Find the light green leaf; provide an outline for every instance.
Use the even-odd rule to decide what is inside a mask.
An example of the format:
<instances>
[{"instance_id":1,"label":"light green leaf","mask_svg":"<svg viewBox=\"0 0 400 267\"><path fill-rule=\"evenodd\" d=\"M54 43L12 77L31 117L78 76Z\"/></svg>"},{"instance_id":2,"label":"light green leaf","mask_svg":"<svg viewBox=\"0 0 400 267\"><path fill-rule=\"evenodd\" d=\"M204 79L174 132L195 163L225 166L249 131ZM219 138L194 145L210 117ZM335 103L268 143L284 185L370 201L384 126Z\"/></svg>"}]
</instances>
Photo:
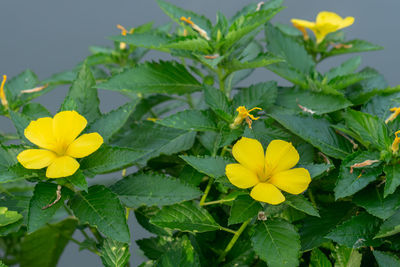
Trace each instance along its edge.
<instances>
[{"instance_id":1,"label":"light green leaf","mask_svg":"<svg viewBox=\"0 0 400 267\"><path fill-rule=\"evenodd\" d=\"M173 61L160 61L159 63L151 62L140 64L120 74L115 75L105 82L96 86L99 88L128 93L155 93L184 94L203 89L201 85L186 69L183 65Z\"/></svg>"},{"instance_id":2,"label":"light green leaf","mask_svg":"<svg viewBox=\"0 0 400 267\"><path fill-rule=\"evenodd\" d=\"M21 244L20 261L20 267L55 267L65 247L68 243L77 226L77 220L69 218L56 224L50 224L30 234L26 235Z\"/></svg>"},{"instance_id":3,"label":"light green leaf","mask_svg":"<svg viewBox=\"0 0 400 267\"><path fill-rule=\"evenodd\" d=\"M351 150L350 143L342 137L336 134L327 120L323 118L314 118L309 116L305 117L306 116L293 115L282 112L275 108L274 111L269 115L293 133L299 136L329 156L336 158L342 159L348 155Z\"/></svg>"},{"instance_id":4,"label":"light green leaf","mask_svg":"<svg viewBox=\"0 0 400 267\"><path fill-rule=\"evenodd\" d=\"M312 250L310 258L310 263L309 267L332 267L332 265L329 259L328 258L320 249L316 248Z\"/></svg>"},{"instance_id":5,"label":"light green leaf","mask_svg":"<svg viewBox=\"0 0 400 267\"><path fill-rule=\"evenodd\" d=\"M94 87L96 83L93 75L90 69L86 63L84 63L81 68L76 78L72 84L70 89L61 107L61 110L75 110L83 116L90 122L100 117L99 102L97 91Z\"/></svg>"},{"instance_id":6,"label":"light green leaf","mask_svg":"<svg viewBox=\"0 0 400 267\"><path fill-rule=\"evenodd\" d=\"M381 220L373 216L366 213L362 213L355 216L338 226L325 237L330 239L339 244L342 245L353 248L357 248L371 245L373 246L377 244L373 239L378 230Z\"/></svg>"},{"instance_id":7,"label":"light green leaf","mask_svg":"<svg viewBox=\"0 0 400 267\"><path fill-rule=\"evenodd\" d=\"M172 231L169 229L165 229L163 228L150 223L150 219L156 215L160 210L161 209L155 206L150 207L144 206L142 206L134 210L135 215L136 219L141 226L145 229L151 233L153 233L160 236L172 236Z\"/></svg>"},{"instance_id":8,"label":"light green leaf","mask_svg":"<svg viewBox=\"0 0 400 267\"><path fill-rule=\"evenodd\" d=\"M244 222L251 218L257 216L258 212L262 210L262 208L261 204L253 199L248 195L239 195L233 202L232 206L230 210L230 215L228 221L228 225L230 225Z\"/></svg>"},{"instance_id":9,"label":"light green leaf","mask_svg":"<svg viewBox=\"0 0 400 267\"><path fill-rule=\"evenodd\" d=\"M158 226L171 229L176 230L191 232L203 232L219 230L220 226L216 223L212 216L209 214L207 210L201 207L197 204L190 202L185 202L183 203L177 204L170 206L164 206L155 216L151 218L150 222Z\"/></svg>"},{"instance_id":10,"label":"light green leaf","mask_svg":"<svg viewBox=\"0 0 400 267\"><path fill-rule=\"evenodd\" d=\"M201 267L199 257L196 251L187 236L183 236L183 237L176 241L171 244L166 251L159 259L156 265L158 267L177 267L175 266L184 267Z\"/></svg>"},{"instance_id":11,"label":"light green leaf","mask_svg":"<svg viewBox=\"0 0 400 267\"><path fill-rule=\"evenodd\" d=\"M178 129L194 131L213 131L217 130L217 126L214 119L211 115L209 111L191 110L185 110L180 112L179 112L161 120L157 120L156 123L164 126Z\"/></svg>"},{"instance_id":12,"label":"light green leaf","mask_svg":"<svg viewBox=\"0 0 400 267\"><path fill-rule=\"evenodd\" d=\"M213 178L218 178L224 176L225 176L225 169L226 165L230 163L229 161L221 157L217 156L214 157L210 156L205 156L201 157L197 156L189 156L181 155L180 157L190 165L198 171L207 175Z\"/></svg>"},{"instance_id":13,"label":"light green leaf","mask_svg":"<svg viewBox=\"0 0 400 267\"><path fill-rule=\"evenodd\" d=\"M99 118L89 125L87 132L98 132L103 138L104 142L108 142L109 139L123 127L128 120L130 116L134 110L140 99L136 99L123 105L116 109L108 113L103 115Z\"/></svg>"},{"instance_id":14,"label":"light green leaf","mask_svg":"<svg viewBox=\"0 0 400 267\"><path fill-rule=\"evenodd\" d=\"M76 217L83 223L88 223L93 226L97 227L100 232L117 241L128 243L130 242L130 236L128 227L126 223L125 211L116 195L103 185L95 185L88 188L88 193L80 191L76 194L74 198L69 201L68 204L73 211Z\"/></svg>"},{"instance_id":15,"label":"light green leaf","mask_svg":"<svg viewBox=\"0 0 400 267\"><path fill-rule=\"evenodd\" d=\"M379 231L375 237L376 238L381 238L391 236L396 234L400 232L400 210L397 210L393 215L383 222L383 223L380 227Z\"/></svg>"},{"instance_id":16,"label":"light green leaf","mask_svg":"<svg viewBox=\"0 0 400 267\"><path fill-rule=\"evenodd\" d=\"M169 205L196 198L200 196L203 193L195 187L183 183L179 180L169 177L161 175L153 174L140 173L128 176L114 184L110 188L113 192L117 194L126 207L136 208L142 205L147 205L149 206L156 205L160 206L165 205Z\"/></svg>"},{"instance_id":17,"label":"light green leaf","mask_svg":"<svg viewBox=\"0 0 400 267\"><path fill-rule=\"evenodd\" d=\"M372 72L361 70L363 71L361 71L357 73L351 73L346 75L340 76L338 76L332 79L328 82L328 85L338 90L344 89L352 85L361 81L375 77L375 73L370 73Z\"/></svg>"},{"instance_id":18,"label":"light green leaf","mask_svg":"<svg viewBox=\"0 0 400 267\"><path fill-rule=\"evenodd\" d=\"M116 267L125 266L129 260L130 257L129 246L127 243L124 243L113 240L109 238L103 239L103 243L101 247L101 256L100 256L103 264L107 267Z\"/></svg>"},{"instance_id":19,"label":"light green leaf","mask_svg":"<svg viewBox=\"0 0 400 267\"><path fill-rule=\"evenodd\" d=\"M361 63L361 58L360 56L356 56L349 59L344 62L339 66L331 69L327 72L324 75L328 81L329 81L338 76L341 76L350 74L357 70Z\"/></svg>"},{"instance_id":20,"label":"light green leaf","mask_svg":"<svg viewBox=\"0 0 400 267\"><path fill-rule=\"evenodd\" d=\"M235 71L245 69L253 69L267 66L268 65L280 62L284 62L284 59L281 58L273 55L269 53L264 53L266 54L260 54L255 58L249 61L241 61L235 58L227 63L226 67L231 71Z\"/></svg>"},{"instance_id":21,"label":"light green leaf","mask_svg":"<svg viewBox=\"0 0 400 267\"><path fill-rule=\"evenodd\" d=\"M375 250L374 249L373 254L375 258L378 263L379 267L387 267L391 266L393 267L400 266L400 260L396 255L386 252L384 252Z\"/></svg>"},{"instance_id":22,"label":"light green leaf","mask_svg":"<svg viewBox=\"0 0 400 267\"><path fill-rule=\"evenodd\" d=\"M296 266L299 264L300 242L300 238L294 226L287 222L279 219L268 219L267 221L263 221L258 224L254 230L254 234L251 239L254 250L258 256L268 264L269 267L274 267Z\"/></svg>"},{"instance_id":23,"label":"light green leaf","mask_svg":"<svg viewBox=\"0 0 400 267\"><path fill-rule=\"evenodd\" d=\"M385 165L383 170L386 175L386 179L384 191L384 196L385 198L389 195L394 193L397 188L400 184L400 165L396 164L394 165Z\"/></svg>"},{"instance_id":24,"label":"light green leaf","mask_svg":"<svg viewBox=\"0 0 400 267\"><path fill-rule=\"evenodd\" d=\"M357 39L342 43L344 45L343 47L337 49L333 48L324 55L326 57L330 56L346 54L348 53L363 52L379 50L383 49L383 47L381 46L375 45L366 41L362 40L358 40Z\"/></svg>"},{"instance_id":25,"label":"light green leaf","mask_svg":"<svg viewBox=\"0 0 400 267\"><path fill-rule=\"evenodd\" d=\"M54 215L59 208L62 207L64 202L69 197L72 192L66 188L61 189L61 199L56 203L50 207L43 210L42 208L52 203L56 200L57 196L56 192L57 190L57 185L52 183L47 183L41 182L36 185L33 194L29 204L28 221L27 225L28 229L28 233L32 233L42 227L51 220Z\"/></svg>"},{"instance_id":26,"label":"light green leaf","mask_svg":"<svg viewBox=\"0 0 400 267\"><path fill-rule=\"evenodd\" d=\"M7 207L0 207L0 227L4 227L5 226L16 222L23 218L23 216L17 212L15 211L9 211Z\"/></svg>"},{"instance_id":27,"label":"light green leaf","mask_svg":"<svg viewBox=\"0 0 400 267\"><path fill-rule=\"evenodd\" d=\"M360 267L361 265L362 258L362 254L357 251L356 249L350 248L343 246L337 246L333 252L332 251L332 256L335 260L335 267Z\"/></svg>"},{"instance_id":28,"label":"light green leaf","mask_svg":"<svg viewBox=\"0 0 400 267\"><path fill-rule=\"evenodd\" d=\"M27 103L27 104L23 106L22 114L26 115L28 117L33 119L37 119L43 117L52 117L51 113L42 105L40 103L36 103L32 102L31 103Z\"/></svg>"},{"instance_id":29,"label":"light green leaf","mask_svg":"<svg viewBox=\"0 0 400 267\"><path fill-rule=\"evenodd\" d=\"M383 219L387 219L394 214L395 214L396 210L400 207L400 191L389 196L385 198L383 196L383 188L378 188L374 185L371 186L356 194L353 199L354 203L366 209L367 212L379 218Z\"/></svg>"},{"instance_id":30,"label":"light green leaf","mask_svg":"<svg viewBox=\"0 0 400 267\"><path fill-rule=\"evenodd\" d=\"M174 39L170 38L166 33L152 30L154 31L145 32L141 33L127 34L126 36L120 35L108 37L108 39L118 42L124 42L130 45L133 45L138 47L142 47L150 49L154 49L163 51L168 52L168 49L163 47Z\"/></svg>"},{"instance_id":31,"label":"light green leaf","mask_svg":"<svg viewBox=\"0 0 400 267\"><path fill-rule=\"evenodd\" d=\"M231 108L229 102L229 101L225 94L219 90L211 86L205 86L204 89L204 95L205 101L214 112L220 117L225 120L229 122L233 120L231 112Z\"/></svg>"},{"instance_id":32,"label":"light green leaf","mask_svg":"<svg viewBox=\"0 0 400 267\"><path fill-rule=\"evenodd\" d=\"M240 106L245 106L248 110L255 107L259 107L265 110L274 104L276 99L278 90L276 82L271 81L269 82L260 83L249 86L251 87L241 89L233 98L233 108L235 109Z\"/></svg>"},{"instance_id":33,"label":"light green leaf","mask_svg":"<svg viewBox=\"0 0 400 267\"><path fill-rule=\"evenodd\" d=\"M19 136L22 141L31 143L25 138L24 131L27 126L28 126L31 121L31 119L27 116L21 113L12 111L13 110L9 110L9 114L12 121L16 129Z\"/></svg>"},{"instance_id":34,"label":"light green leaf","mask_svg":"<svg viewBox=\"0 0 400 267\"><path fill-rule=\"evenodd\" d=\"M320 217L318 210L313 206L311 202L310 202L302 195L286 195L286 199L285 203L290 206L307 214L313 216Z\"/></svg>"}]
</instances>

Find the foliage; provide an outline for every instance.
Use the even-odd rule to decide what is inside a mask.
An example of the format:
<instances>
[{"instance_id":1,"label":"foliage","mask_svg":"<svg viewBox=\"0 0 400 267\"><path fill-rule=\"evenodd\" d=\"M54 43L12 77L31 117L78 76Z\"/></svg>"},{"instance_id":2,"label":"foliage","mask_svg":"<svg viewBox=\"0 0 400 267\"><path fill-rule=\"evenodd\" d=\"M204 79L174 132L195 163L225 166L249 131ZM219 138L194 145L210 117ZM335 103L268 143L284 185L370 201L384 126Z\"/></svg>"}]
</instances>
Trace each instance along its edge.
<instances>
[{"instance_id":1,"label":"foliage","mask_svg":"<svg viewBox=\"0 0 400 267\"><path fill-rule=\"evenodd\" d=\"M42 82L29 69L6 81L4 91L9 106L0 105L0 115L9 118L17 130L16 134L0 134L0 230L1 266L55 266L68 242L74 242L99 256L104 266L129 266L130 256L140 252L131 249L131 232L134 237L137 230L127 223L128 216L134 216L141 226L155 236L135 241L148 260L139 266L324 266L400 266L400 161L398 149L400 138L394 133L400 129L399 119L389 109L399 107L400 91L398 87L389 88L382 75L370 67L359 70L361 56L352 57L322 74L317 66L326 59L338 55L377 50L379 46L357 39L346 40L342 31L329 34L318 44L313 37L306 39L295 27L269 22L282 8L282 0L270 0L261 5L250 3L230 18L218 12L215 25L206 17L173 5L163 0L156 0L160 7L176 24L158 27L150 23L136 27L130 34L110 37L115 47L90 47L92 54L71 70L55 74ZM46 107L31 100L63 84L70 84L70 89L59 110L75 110L88 120L87 133L98 132L105 141L101 148L86 158L79 159L80 169L73 176L48 180L43 169L25 169L15 158L23 150L34 146L24 137L24 130L32 120L52 116ZM291 142L300 154L299 167L307 169L313 179L307 190L299 195L285 194L285 201L277 206L259 202L250 197L249 190L232 186L225 174L226 165L234 162L232 147L242 136L259 140L265 148L273 140L279 139ZM100 111L98 90L110 90L128 97L127 103L105 114ZM276 73L292 85L283 87L273 80L245 86L241 83L257 68ZM172 55L172 60L146 61L142 57L151 49ZM248 110L257 107L263 111L253 110L254 120L238 117L238 106L243 106ZM108 185L99 184L97 176L109 172L114 182ZM81 231L84 240L75 240L74 231Z\"/></svg>"}]
</instances>

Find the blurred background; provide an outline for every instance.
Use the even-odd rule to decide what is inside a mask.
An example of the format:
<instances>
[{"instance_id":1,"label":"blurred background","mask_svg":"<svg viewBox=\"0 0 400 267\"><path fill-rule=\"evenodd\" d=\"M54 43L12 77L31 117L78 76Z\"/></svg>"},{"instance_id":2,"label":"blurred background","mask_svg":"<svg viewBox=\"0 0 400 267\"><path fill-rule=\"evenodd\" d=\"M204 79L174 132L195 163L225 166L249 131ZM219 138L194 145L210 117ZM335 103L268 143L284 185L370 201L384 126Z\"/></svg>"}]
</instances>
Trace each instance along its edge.
<instances>
[{"instance_id":1,"label":"blurred background","mask_svg":"<svg viewBox=\"0 0 400 267\"><path fill-rule=\"evenodd\" d=\"M11 78L28 68L35 72L41 80L57 72L71 69L89 54L88 46L92 45L109 46L114 45L105 37L121 33L115 26L119 23L128 29L153 20L156 26L170 22L169 17L163 13L154 0L70 0L66 1L54 0L1 0L0 5L0 74L6 74ZM400 9L400 1L386 0L285 0L283 5L287 7L271 21L289 24L292 17L314 21L318 11L334 11L343 17L350 16L355 17L355 22L351 27L344 29L347 39L362 39L384 47L384 50L362 54L362 67L372 66L385 76L390 86L398 85L400 80L398 67L400 39L398 23L394 21ZM229 17L246 4L258 1L232 0L168 0L173 4L205 15L215 22L215 14L219 10ZM84 266L89 267L102 265L99 257L86 251L78 252L78 246L70 242L60 259L59 266L63 267L76 266ZM35 100L41 103L53 113L57 111L69 87L62 86ZM100 90L101 110L106 112L125 103L127 99L115 92ZM265 69L258 69L244 83L249 84L273 79L285 84L279 77ZM135 221L132 214L129 224L133 241L149 236ZM319 68L323 71L339 64L349 57L341 56L324 61ZM131 266L138 266L145 258L134 244L131 249L132 258ZM10 121L0 117L0 132L14 132L15 130ZM108 184L117 178L109 175L99 178L95 181ZM167 57L158 52L151 52L146 55L147 60ZM77 234L76 239L83 239Z\"/></svg>"}]
</instances>

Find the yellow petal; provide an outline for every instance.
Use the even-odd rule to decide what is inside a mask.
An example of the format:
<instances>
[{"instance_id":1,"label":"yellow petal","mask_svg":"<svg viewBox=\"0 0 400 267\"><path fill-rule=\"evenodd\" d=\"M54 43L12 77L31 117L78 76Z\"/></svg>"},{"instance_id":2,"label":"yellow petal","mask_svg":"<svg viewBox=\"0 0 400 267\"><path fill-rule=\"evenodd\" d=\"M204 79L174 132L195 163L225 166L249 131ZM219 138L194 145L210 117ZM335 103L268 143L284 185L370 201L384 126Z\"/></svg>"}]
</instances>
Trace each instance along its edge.
<instances>
[{"instance_id":1,"label":"yellow petal","mask_svg":"<svg viewBox=\"0 0 400 267\"><path fill-rule=\"evenodd\" d=\"M346 17L342 22L340 28L340 29L350 26L354 23L354 19L355 21L354 17Z\"/></svg>"},{"instance_id":2,"label":"yellow petal","mask_svg":"<svg viewBox=\"0 0 400 267\"><path fill-rule=\"evenodd\" d=\"M54 135L57 141L58 145L64 149L66 149L68 145L70 145L83 130L87 126L87 121L85 118L75 111L63 111L58 113L54 116L53 123L53 127Z\"/></svg>"},{"instance_id":3,"label":"yellow petal","mask_svg":"<svg viewBox=\"0 0 400 267\"><path fill-rule=\"evenodd\" d=\"M311 177L307 169L301 168L296 168L289 170L285 171L274 174L268 182L269 182L277 187L282 190L292 194L299 194L305 191L311 181Z\"/></svg>"},{"instance_id":4,"label":"yellow petal","mask_svg":"<svg viewBox=\"0 0 400 267\"><path fill-rule=\"evenodd\" d=\"M18 154L17 159L25 168L30 169L40 169L48 166L53 162L56 157L55 153L51 151L42 149L27 149L29 150L25 150Z\"/></svg>"},{"instance_id":5,"label":"yellow petal","mask_svg":"<svg viewBox=\"0 0 400 267\"><path fill-rule=\"evenodd\" d=\"M322 12L319 12L316 18L316 24L323 24L327 23L335 25L340 25L343 19L342 18L342 17L337 14L333 12L324 11L320 11Z\"/></svg>"},{"instance_id":6,"label":"yellow petal","mask_svg":"<svg viewBox=\"0 0 400 267\"><path fill-rule=\"evenodd\" d=\"M260 142L254 139L243 137L232 147L232 153L234 157L241 165L259 175L263 175L264 165L264 151L262 146Z\"/></svg>"},{"instance_id":7,"label":"yellow petal","mask_svg":"<svg viewBox=\"0 0 400 267\"><path fill-rule=\"evenodd\" d=\"M66 177L71 175L75 173L78 169L80 165L79 164L76 160L71 157L67 156L63 156L61 157L57 157L48 167L46 172L46 176L49 178L57 178Z\"/></svg>"},{"instance_id":8,"label":"yellow petal","mask_svg":"<svg viewBox=\"0 0 400 267\"><path fill-rule=\"evenodd\" d=\"M311 29L314 28L315 24L316 23L305 20L297 19L292 19L291 21L293 25L299 26L302 27Z\"/></svg>"},{"instance_id":9,"label":"yellow petal","mask_svg":"<svg viewBox=\"0 0 400 267\"><path fill-rule=\"evenodd\" d=\"M293 167L298 163L299 159L299 155L297 151L290 142L288 142L281 140L272 140L266 149L265 164L266 164L265 171L268 176L282 171L287 170Z\"/></svg>"},{"instance_id":10,"label":"yellow petal","mask_svg":"<svg viewBox=\"0 0 400 267\"><path fill-rule=\"evenodd\" d=\"M270 204L275 205L282 203L285 199L285 198L278 188L277 188L273 185L269 183L258 183L251 191L250 196L254 199L258 201L265 202Z\"/></svg>"},{"instance_id":11,"label":"yellow petal","mask_svg":"<svg viewBox=\"0 0 400 267\"><path fill-rule=\"evenodd\" d=\"M53 150L56 145L55 139L53 133L53 119L49 117L43 117L45 118L40 118L34 121L31 121L29 125L25 128L24 133L25 137L31 142L42 148Z\"/></svg>"},{"instance_id":12,"label":"yellow petal","mask_svg":"<svg viewBox=\"0 0 400 267\"><path fill-rule=\"evenodd\" d=\"M237 187L245 189L253 186L260 182L259 181L256 174L252 171L246 168L239 164L228 164L226 167L226 175L231 183Z\"/></svg>"},{"instance_id":13,"label":"yellow petal","mask_svg":"<svg viewBox=\"0 0 400 267\"><path fill-rule=\"evenodd\" d=\"M102 144L103 142L103 138L97 133L90 133L88 134L84 134L82 135L71 143L68 148L66 152L66 155L76 158L80 158L85 157L96 151Z\"/></svg>"}]
</instances>

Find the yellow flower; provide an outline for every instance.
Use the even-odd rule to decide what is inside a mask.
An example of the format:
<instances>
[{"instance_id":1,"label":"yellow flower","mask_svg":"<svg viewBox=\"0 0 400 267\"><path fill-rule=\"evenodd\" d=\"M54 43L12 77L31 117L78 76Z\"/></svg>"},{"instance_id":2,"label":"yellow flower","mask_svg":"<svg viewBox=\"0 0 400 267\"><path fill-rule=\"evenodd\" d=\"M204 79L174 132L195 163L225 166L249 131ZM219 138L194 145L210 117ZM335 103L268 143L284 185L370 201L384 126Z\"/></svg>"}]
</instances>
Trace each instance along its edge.
<instances>
[{"instance_id":1,"label":"yellow flower","mask_svg":"<svg viewBox=\"0 0 400 267\"><path fill-rule=\"evenodd\" d=\"M243 121L244 120L246 120L246 122L251 130L252 127L252 120L258 120L259 118L260 117L255 117L251 114L249 113L255 110L262 110L261 108L257 107L247 110L245 106L240 106L235 110L239 113L238 114L234 121L230 126L233 129L240 125Z\"/></svg>"},{"instance_id":2,"label":"yellow flower","mask_svg":"<svg viewBox=\"0 0 400 267\"><path fill-rule=\"evenodd\" d=\"M103 144L103 138L97 133L82 134L79 138L78 136L87 125L87 120L75 111L62 111L55 115L54 118L48 117L40 118L30 123L24 132L25 137L30 141L38 146L41 149L28 149L21 152L17 157L18 161L27 169L41 169L47 167L46 176L49 178L58 178L70 176L76 172L80 165L75 158L82 158L87 156L96 151Z\"/></svg>"},{"instance_id":3,"label":"yellow flower","mask_svg":"<svg viewBox=\"0 0 400 267\"><path fill-rule=\"evenodd\" d=\"M128 32L125 27L121 26L123 25L118 24L117 27L117 28L121 30L121 34L122 36L126 36ZM121 42L120 45L120 49L122 50L126 49L127 45L125 42ZM134 28L132 28L129 32L129 34L132 34L134 32Z\"/></svg>"},{"instance_id":4,"label":"yellow flower","mask_svg":"<svg viewBox=\"0 0 400 267\"><path fill-rule=\"evenodd\" d=\"M400 141L400 137L398 136L400 133L400 131L396 131L398 132L395 132L395 138L393 142L391 147L392 151L394 154L398 152L399 148Z\"/></svg>"},{"instance_id":5,"label":"yellow flower","mask_svg":"<svg viewBox=\"0 0 400 267\"><path fill-rule=\"evenodd\" d=\"M302 32L306 40L307 40L308 35L306 34L305 27L313 31L315 35L318 44L322 42L326 36L330 33L335 32L343 28L350 26L354 23L354 17L348 17L344 18L344 19L337 14L333 12L321 11L317 16L315 22L305 21L307 20L293 19L291 20L292 24Z\"/></svg>"},{"instance_id":6,"label":"yellow flower","mask_svg":"<svg viewBox=\"0 0 400 267\"><path fill-rule=\"evenodd\" d=\"M301 168L297 168L291 169L299 162L299 155L296 149L288 142L281 140L274 140L270 142L264 155L264 150L260 142L254 139L242 137L233 147L232 152L234 157L240 164L228 164L226 167L226 174L230 182L237 187L244 189L252 187L250 195L253 199L275 205L283 202L286 199L280 190L293 194L299 194L306 190L311 180L308 170Z\"/></svg>"},{"instance_id":7,"label":"yellow flower","mask_svg":"<svg viewBox=\"0 0 400 267\"><path fill-rule=\"evenodd\" d=\"M7 79L7 76L5 75L3 75L3 79L1 84L0 87L0 100L2 105L7 109L8 107L8 101L7 101L4 89L4 86Z\"/></svg>"},{"instance_id":8,"label":"yellow flower","mask_svg":"<svg viewBox=\"0 0 400 267\"><path fill-rule=\"evenodd\" d=\"M400 107L393 107L395 108L390 108L390 111L393 112L385 121L385 122L387 125L389 121L390 122L397 118L397 117L400 113Z\"/></svg>"}]
</instances>

